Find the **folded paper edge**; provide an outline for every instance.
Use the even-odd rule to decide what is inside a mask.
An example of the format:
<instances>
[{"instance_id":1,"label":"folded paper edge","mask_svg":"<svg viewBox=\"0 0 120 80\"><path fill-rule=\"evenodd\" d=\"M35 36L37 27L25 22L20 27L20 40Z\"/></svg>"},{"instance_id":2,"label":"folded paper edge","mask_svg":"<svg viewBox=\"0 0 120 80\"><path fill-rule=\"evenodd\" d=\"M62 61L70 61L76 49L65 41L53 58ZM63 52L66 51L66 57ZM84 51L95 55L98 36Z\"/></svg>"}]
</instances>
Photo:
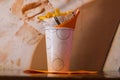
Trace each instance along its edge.
<instances>
[{"instance_id":1,"label":"folded paper edge","mask_svg":"<svg viewBox=\"0 0 120 80\"><path fill-rule=\"evenodd\" d=\"M57 28L70 28L75 29L76 23L78 16L80 13L79 9L77 9L75 13L75 16L68 20L59 25L55 26Z\"/></svg>"}]
</instances>

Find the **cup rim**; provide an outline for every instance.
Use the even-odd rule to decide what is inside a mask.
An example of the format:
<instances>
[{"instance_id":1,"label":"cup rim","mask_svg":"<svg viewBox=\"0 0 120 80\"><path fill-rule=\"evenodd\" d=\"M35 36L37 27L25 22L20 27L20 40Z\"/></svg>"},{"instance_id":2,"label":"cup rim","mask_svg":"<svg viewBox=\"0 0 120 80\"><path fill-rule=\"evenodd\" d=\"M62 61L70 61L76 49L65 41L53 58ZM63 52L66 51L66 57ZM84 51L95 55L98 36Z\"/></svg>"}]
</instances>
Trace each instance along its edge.
<instances>
[{"instance_id":1,"label":"cup rim","mask_svg":"<svg viewBox=\"0 0 120 80\"><path fill-rule=\"evenodd\" d=\"M63 27L62 28L50 27L45 27L45 30L52 30L50 29L57 30L73 30L75 29Z\"/></svg>"}]
</instances>

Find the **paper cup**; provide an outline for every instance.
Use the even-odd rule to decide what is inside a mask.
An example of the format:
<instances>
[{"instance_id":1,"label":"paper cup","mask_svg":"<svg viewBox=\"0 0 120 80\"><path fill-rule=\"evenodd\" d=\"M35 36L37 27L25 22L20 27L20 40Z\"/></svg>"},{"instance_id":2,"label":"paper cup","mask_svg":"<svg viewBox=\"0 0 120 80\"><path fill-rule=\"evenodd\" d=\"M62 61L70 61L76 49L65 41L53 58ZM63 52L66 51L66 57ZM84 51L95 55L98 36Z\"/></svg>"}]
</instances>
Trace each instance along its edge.
<instances>
[{"instance_id":1,"label":"paper cup","mask_svg":"<svg viewBox=\"0 0 120 80\"><path fill-rule=\"evenodd\" d=\"M48 71L68 71L69 69L70 62L71 52L72 45L73 33L73 29L69 28L60 28L50 27L46 27L45 31L46 37L46 45L47 55L47 59Z\"/></svg>"}]
</instances>

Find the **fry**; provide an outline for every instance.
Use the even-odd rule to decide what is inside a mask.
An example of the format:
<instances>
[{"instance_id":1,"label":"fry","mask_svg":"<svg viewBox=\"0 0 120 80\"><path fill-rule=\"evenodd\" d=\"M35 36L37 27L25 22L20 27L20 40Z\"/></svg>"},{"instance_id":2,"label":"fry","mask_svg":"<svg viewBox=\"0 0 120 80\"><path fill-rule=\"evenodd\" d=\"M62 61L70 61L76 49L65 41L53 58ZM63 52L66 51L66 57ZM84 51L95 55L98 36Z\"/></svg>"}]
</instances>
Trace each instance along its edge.
<instances>
[{"instance_id":1,"label":"fry","mask_svg":"<svg viewBox=\"0 0 120 80\"><path fill-rule=\"evenodd\" d=\"M44 15L46 16L39 16L38 19L43 20L48 19L54 17L63 16L67 15L72 14L72 11L62 12L58 9L60 8L57 8L53 11L55 12L49 12Z\"/></svg>"}]
</instances>

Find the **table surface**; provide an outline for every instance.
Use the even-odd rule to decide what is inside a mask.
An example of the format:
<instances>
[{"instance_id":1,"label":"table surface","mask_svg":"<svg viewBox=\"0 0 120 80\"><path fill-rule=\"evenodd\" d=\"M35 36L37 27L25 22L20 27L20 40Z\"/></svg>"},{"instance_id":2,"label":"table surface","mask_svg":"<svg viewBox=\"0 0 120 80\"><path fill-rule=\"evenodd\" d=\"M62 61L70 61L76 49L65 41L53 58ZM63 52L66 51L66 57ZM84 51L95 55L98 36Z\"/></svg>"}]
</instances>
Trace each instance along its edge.
<instances>
[{"instance_id":1,"label":"table surface","mask_svg":"<svg viewBox=\"0 0 120 80\"><path fill-rule=\"evenodd\" d=\"M37 80L43 79L52 80L50 79L55 80L53 79L58 80L59 79L68 80L72 79L73 80L78 80L76 79L81 80L119 80L120 78L120 72L111 71L105 72L101 72L94 74L54 74L40 73L33 73L35 74L31 73L27 74L29 73L25 73L21 70L3 70L1 71L0 72L0 80L34 80L32 79Z\"/></svg>"}]
</instances>

